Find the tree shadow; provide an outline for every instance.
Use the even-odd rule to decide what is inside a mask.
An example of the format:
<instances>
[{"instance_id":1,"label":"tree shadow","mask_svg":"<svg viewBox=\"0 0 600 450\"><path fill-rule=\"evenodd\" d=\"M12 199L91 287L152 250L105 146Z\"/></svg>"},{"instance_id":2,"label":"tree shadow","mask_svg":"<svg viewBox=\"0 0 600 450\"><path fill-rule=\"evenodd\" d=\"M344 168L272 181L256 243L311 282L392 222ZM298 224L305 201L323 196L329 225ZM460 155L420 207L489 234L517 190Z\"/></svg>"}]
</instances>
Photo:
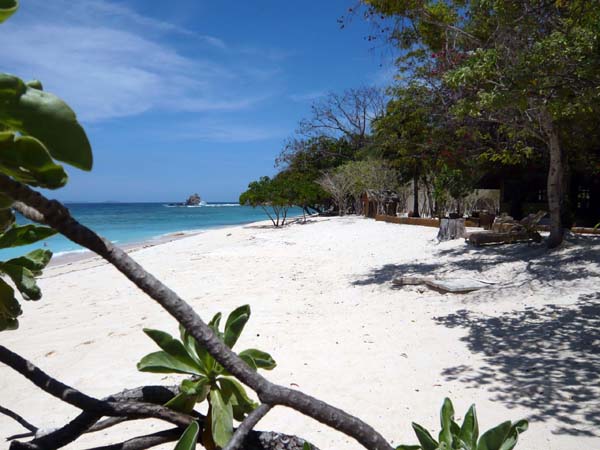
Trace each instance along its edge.
<instances>
[{"instance_id":1,"label":"tree shadow","mask_svg":"<svg viewBox=\"0 0 600 450\"><path fill-rule=\"evenodd\" d=\"M549 251L544 244L515 244L502 246L474 247L466 244L449 249L437 249L425 262L412 262L385 265L374 269L360 279L353 281L353 285L385 284L397 276L416 275L422 276L427 275L441 276L459 272L461 276L479 277L489 272L493 275L493 271L500 269L505 265L518 264L518 277L521 281L534 280L543 283L553 283L557 281L572 281L592 277L600 277L600 239L592 237L571 237L565 247L559 251Z\"/></svg>"},{"instance_id":2,"label":"tree shadow","mask_svg":"<svg viewBox=\"0 0 600 450\"><path fill-rule=\"evenodd\" d=\"M408 263L406 264L387 264L379 268L373 270L365 277L361 279L353 281L352 284L356 286L361 286L375 284L384 284L389 282L400 275L430 275L438 271L443 267L443 264L433 263Z\"/></svg>"},{"instance_id":3,"label":"tree shadow","mask_svg":"<svg viewBox=\"0 0 600 450\"><path fill-rule=\"evenodd\" d=\"M485 364L478 368L462 365L447 368L442 372L448 381L458 380L474 388L487 387L489 391L494 393L494 399L510 406L523 406L532 410L531 421L553 419L561 424L552 433L585 436L600 436L600 293L581 296L576 304L569 306L548 305L540 309L533 308L504 314L498 317L483 317L465 310L435 319L438 323L451 328L460 327L469 331L464 339L470 351L484 355Z\"/></svg>"}]
</instances>

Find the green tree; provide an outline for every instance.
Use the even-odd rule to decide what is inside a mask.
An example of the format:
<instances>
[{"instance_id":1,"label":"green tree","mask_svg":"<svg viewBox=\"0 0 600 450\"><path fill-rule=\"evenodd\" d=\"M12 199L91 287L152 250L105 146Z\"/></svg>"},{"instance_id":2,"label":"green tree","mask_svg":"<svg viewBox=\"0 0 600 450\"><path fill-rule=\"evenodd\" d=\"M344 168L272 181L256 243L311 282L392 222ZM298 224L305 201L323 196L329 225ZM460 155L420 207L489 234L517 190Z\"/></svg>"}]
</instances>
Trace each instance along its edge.
<instances>
[{"instance_id":1,"label":"green tree","mask_svg":"<svg viewBox=\"0 0 600 450\"><path fill-rule=\"evenodd\" d=\"M291 205L291 199L282 182L276 178L271 178L267 176L263 176L259 180L251 182L248 186L248 190L241 194L239 198L239 203L243 205L248 205L254 207L261 207L273 224L274 227L279 227L285 225L288 210Z\"/></svg>"},{"instance_id":2,"label":"green tree","mask_svg":"<svg viewBox=\"0 0 600 450\"><path fill-rule=\"evenodd\" d=\"M420 76L435 67L437 83L448 85L455 92L457 100L453 108L454 113L495 124L506 138L504 151L534 149L530 141L537 141L548 155L548 206L552 224L548 245L553 248L563 240L562 218L565 212L565 176L567 168L567 153L564 138L574 118L589 121L598 114L600 74L599 24L600 12L597 3L580 0L566 1L522 0L463 1L419 1L365 0L371 11L390 16L396 19L392 37L406 52L404 59L420 69L414 72Z\"/></svg>"}]
</instances>

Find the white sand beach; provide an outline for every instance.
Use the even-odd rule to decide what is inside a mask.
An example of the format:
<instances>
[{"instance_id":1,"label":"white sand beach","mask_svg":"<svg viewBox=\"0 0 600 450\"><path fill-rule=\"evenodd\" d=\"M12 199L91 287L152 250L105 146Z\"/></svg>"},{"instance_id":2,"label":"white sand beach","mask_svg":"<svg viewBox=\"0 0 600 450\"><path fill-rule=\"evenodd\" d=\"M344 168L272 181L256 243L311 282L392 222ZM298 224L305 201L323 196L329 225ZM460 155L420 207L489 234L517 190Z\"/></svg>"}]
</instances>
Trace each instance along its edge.
<instances>
[{"instance_id":1,"label":"white sand beach","mask_svg":"<svg viewBox=\"0 0 600 450\"><path fill-rule=\"evenodd\" d=\"M530 429L522 435L518 450L600 450L600 238L571 237L560 250L550 253L542 246L517 245L476 249L459 240L436 244L434 228L390 224L357 217L314 219L311 223L274 230L263 223L210 231L132 252L132 256L189 302L208 321L217 310L226 313L247 302L252 308L252 317L236 348L256 347L271 352L279 366L266 376L273 381L305 391L357 415L375 427L393 444L416 444L410 422L416 421L437 434L439 409L445 396L452 398L460 420L471 403L476 403L482 431L508 419L530 418ZM24 356L51 375L97 398L143 384L176 384L181 377L137 372L135 364L156 346L141 331L145 326L176 333L176 322L107 263L95 258L47 268L39 283L45 295L40 302L25 302L19 331L2 333L1 344ZM14 371L0 365L0 405L9 407L43 429L61 426L78 411L38 390ZM291 410L276 407L256 428L301 435L323 450L358 449L357 442ZM390 281L400 274L432 274L469 277L493 283L490 288L464 295L442 294L420 286L397 288ZM138 421L89 435L67 448L78 449L115 442L169 426L158 422ZM24 431L17 423L0 414L0 438Z\"/></svg>"}]
</instances>

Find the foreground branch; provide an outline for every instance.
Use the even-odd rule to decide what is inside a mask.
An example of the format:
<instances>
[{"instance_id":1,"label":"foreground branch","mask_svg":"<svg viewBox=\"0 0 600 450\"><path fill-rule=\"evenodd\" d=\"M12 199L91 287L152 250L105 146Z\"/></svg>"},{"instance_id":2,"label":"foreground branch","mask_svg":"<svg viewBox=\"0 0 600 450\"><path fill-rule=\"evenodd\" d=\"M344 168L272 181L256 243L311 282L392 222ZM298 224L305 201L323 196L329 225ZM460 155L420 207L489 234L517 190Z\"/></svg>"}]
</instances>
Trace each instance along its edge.
<instances>
[{"instance_id":1,"label":"foreground branch","mask_svg":"<svg viewBox=\"0 0 600 450\"><path fill-rule=\"evenodd\" d=\"M110 416L134 418L157 418L181 426L186 426L194 419L190 416L179 413L163 406L144 402L122 401L115 401L111 398L107 401L99 400L89 396L51 377L31 363L3 346L0 346L0 361L15 370L41 389L67 403L85 411L64 427L49 434L35 439L29 443L13 442L10 449L43 449L51 445L55 448L61 447L71 442L92 426L103 416Z\"/></svg>"},{"instance_id":2,"label":"foreground branch","mask_svg":"<svg viewBox=\"0 0 600 450\"><path fill-rule=\"evenodd\" d=\"M11 418L17 422L22 426L31 432L35 433L39 429L26 420L21 416L9 409L4 407L0 406L0 414L3 414Z\"/></svg>"},{"instance_id":3,"label":"foreground branch","mask_svg":"<svg viewBox=\"0 0 600 450\"><path fill-rule=\"evenodd\" d=\"M256 392L261 402L273 405L284 405L296 410L354 438L366 448L372 450L393 450L389 443L373 428L359 419L343 411L304 393L271 383L251 368L222 342L187 303L174 292L145 270L122 250L115 246L75 220L64 206L55 200L50 201L39 193L5 175L0 174L0 190L16 201L24 204L27 208L18 203L14 205L16 209L33 220L47 224L71 240L93 251L111 263L138 287L162 306L170 314L225 368L233 375Z\"/></svg>"},{"instance_id":4,"label":"foreground branch","mask_svg":"<svg viewBox=\"0 0 600 450\"><path fill-rule=\"evenodd\" d=\"M91 448L87 450L144 450L166 443L175 441L180 437L184 430L180 428L171 428L173 429L166 430L151 434L137 437L128 440L117 444L113 444L105 446Z\"/></svg>"},{"instance_id":5,"label":"foreground branch","mask_svg":"<svg viewBox=\"0 0 600 450\"><path fill-rule=\"evenodd\" d=\"M119 417L112 417L99 422L102 416L98 413L85 411L63 427L44 434L36 433L36 438L29 442L12 442L10 450L55 450L69 444L85 433L90 433L106 429L128 420L135 420L141 418L135 415ZM249 415L235 432L232 440L227 449L238 447L242 443L245 450L301 450L305 441L300 438L279 433L254 431L254 427L263 416L270 410L271 406L263 404ZM166 403L179 393L179 386L143 386L125 390L109 396L97 402L121 402L142 405L150 403L160 405ZM124 442L95 448L89 450L133 450L149 448L160 444L177 440L184 431L184 427L180 426L169 430L130 439ZM30 370L42 372L24 359L0 346L0 361L8 361L11 365L16 367L24 363L29 366ZM193 411L193 417L183 416L192 420L196 420L203 428L205 421L205 416ZM12 418L21 417L11 411L3 408ZM46 384L59 383L46 375L48 377ZM28 433L25 437L30 437L34 433ZM37 428L32 425L25 421L32 428ZM39 380L43 377L38 374Z\"/></svg>"},{"instance_id":6,"label":"foreground branch","mask_svg":"<svg viewBox=\"0 0 600 450\"><path fill-rule=\"evenodd\" d=\"M247 436L261 419L272 409L272 405L261 404L246 417L237 429L224 449L225 450L238 450L244 442Z\"/></svg>"},{"instance_id":7,"label":"foreground branch","mask_svg":"<svg viewBox=\"0 0 600 450\"><path fill-rule=\"evenodd\" d=\"M85 433L89 433L101 430L126 420L134 420L134 418L124 417L113 417L101 422L97 422L103 417L101 415L84 411L69 423L62 427L42 435L37 434L34 440L25 444L21 448L25 448L31 450L40 450L50 448L60 448L67 445L75 440ZM126 390L105 398L102 400L120 401L143 402L152 403L161 405L166 403L179 393L179 389L177 386L144 386Z\"/></svg>"}]
</instances>

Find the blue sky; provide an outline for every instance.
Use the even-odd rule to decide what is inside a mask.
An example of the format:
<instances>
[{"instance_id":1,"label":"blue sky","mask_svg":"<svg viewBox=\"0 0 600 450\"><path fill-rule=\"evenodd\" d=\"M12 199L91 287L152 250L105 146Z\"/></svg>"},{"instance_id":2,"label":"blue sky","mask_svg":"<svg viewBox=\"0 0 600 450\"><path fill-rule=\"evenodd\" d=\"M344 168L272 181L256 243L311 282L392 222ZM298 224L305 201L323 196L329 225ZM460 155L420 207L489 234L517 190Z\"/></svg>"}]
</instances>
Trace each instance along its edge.
<instances>
[{"instance_id":1,"label":"blue sky","mask_svg":"<svg viewBox=\"0 0 600 450\"><path fill-rule=\"evenodd\" d=\"M357 0L269 1L176 0L169 2L142 0L22 0L20 12L0 27L1 54L0 71L15 74L24 79L41 79L46 90L58 94L74 108L88 133L94 150L95 165L91 174L69 167L70 184L51 195L65 201L177 201L196 191L209 201L235 200L251 180L275 173L273 163L286 138L292 135L300 118L308 116L311 102L329 92L364 85L386 85L391 79L392 69L382 52L365 40L371 27L357 17L342 30L336 22Z\"/></svg>"}]
</instances>

